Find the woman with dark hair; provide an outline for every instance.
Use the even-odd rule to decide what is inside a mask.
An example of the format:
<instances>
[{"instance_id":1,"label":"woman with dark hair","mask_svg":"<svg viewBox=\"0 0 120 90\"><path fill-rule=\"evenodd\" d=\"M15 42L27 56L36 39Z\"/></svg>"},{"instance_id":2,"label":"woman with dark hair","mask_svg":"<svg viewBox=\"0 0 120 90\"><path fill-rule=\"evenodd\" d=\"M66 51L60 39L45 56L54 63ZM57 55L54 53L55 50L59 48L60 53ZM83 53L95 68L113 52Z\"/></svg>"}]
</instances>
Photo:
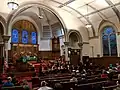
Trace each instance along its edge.
<instances>
[{"instance_id":1,"label":"woman with dark hair","mask_svg":"<svg viewBox=\"0 0 120 90\"><path fill-rule=\"evenodd\" d=\"M56 83L54 89L55 90L62 90L63 88L61 84L60 83Z\"/></svg>"}]
</instances>

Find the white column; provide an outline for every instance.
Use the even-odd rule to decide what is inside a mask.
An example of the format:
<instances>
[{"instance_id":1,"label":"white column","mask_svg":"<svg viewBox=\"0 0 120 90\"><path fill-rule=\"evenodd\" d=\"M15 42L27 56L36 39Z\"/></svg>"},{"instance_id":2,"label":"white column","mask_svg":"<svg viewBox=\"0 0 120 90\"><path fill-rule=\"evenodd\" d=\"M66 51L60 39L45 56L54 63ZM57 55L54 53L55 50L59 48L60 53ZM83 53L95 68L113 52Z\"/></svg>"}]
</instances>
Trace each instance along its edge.
<instances>
[{"instance_id":1,"label":"white column","mask_svg":"<svg viewBox=\"0 0 120 90\"><path fill-rule=\"evenodd\" d=\"M82 53L83 43L78 43L78 44L80 51L80 57L81 61L79 61L83 63L82 58Z\"/></svg>"},{"instance_id":2,"label":"white column","mask_svg":"<svg viewBox=\"0 0 120 90\"><path fill-rule=\"evenodd\" d=\"M3 49L4 47L3 51L4 51L3 57L4 55L4 61L5 59L8 63L8 41L10 37L11 36L3 35L2 37L3 39L4 45ZM3 67L3 73L5 73L4 68L4 64Z\"/></svg>"},{"instance_id":3,"label":"white column","mask_svg":"<svg viewBox=\"0 0 120 90\"><path fill-rule=\"evenodd\" d=\"M8 63L8 42L6 42L5 41L4 46L5 58L5 59Z\"/></svg>"},{"instance_id":4,"label":"white column","mask_svg":"<svg viewBox=\"0 0 120 90\"><path fill-rule=\"evenodd\" d=\"M68 52L69 42L64 42L65 48L65 61L70 61L69 57L68 56Z\"/></svg>"}]
</instances>

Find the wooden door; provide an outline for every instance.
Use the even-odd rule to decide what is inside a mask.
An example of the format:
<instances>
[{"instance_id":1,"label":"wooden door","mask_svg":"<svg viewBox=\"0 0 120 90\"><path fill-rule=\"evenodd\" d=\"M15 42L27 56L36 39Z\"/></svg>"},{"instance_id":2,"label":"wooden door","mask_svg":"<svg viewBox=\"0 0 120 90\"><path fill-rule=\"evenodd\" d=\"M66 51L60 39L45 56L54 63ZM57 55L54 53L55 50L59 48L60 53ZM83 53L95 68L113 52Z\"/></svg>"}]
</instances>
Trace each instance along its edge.
<instances>
[{"instance_id":1,"label":"wooden door","mask_svg":"<svg viewBox=\"0 0 120 90\"><path fill-rule=\"evenodd\" d=\"M80 49L68 49L70 50L67 50L71 52L67 55L71 58L70 59L71 64L76 66L77 65L80 63Z\"/></svg>"},{"instance_id":2,"label":"wooden door","mask_svg":"<svg viewBox=\"0 0 120 90\"><path fill-rule=\"evenodd\" d=\"M79 64L80 60L80 56L78 55L71 55L71 64L75 66L77 66Z\"/></svg>"}]
</instances>

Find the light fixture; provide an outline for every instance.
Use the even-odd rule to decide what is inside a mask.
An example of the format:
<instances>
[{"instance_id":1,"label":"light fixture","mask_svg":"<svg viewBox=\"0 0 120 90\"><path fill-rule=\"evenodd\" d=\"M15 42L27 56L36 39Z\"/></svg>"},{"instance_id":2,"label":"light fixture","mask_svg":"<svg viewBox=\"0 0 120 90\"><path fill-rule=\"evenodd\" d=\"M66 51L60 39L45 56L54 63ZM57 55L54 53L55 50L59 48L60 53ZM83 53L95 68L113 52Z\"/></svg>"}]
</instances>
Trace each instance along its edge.
<instances>
[{"instance_id":1,"label":"light fixture","mask_svg":"<svg viewBox=\"0 0 120 90\"><path fill-rule=\"evenodd\" d=\"M38 12L39 10L38 15L39 19L43 19L42 8L39 8L38 6Z\"/></svg>"},{"instance_id":2,"label":"light fixture","mask_svg":"<svg viewBox=\"0 0 120 90\"><path fill-rule=\"evenodd\" d=\"M88 4L86 4L87 6L87 11L86 18L89 22L88 10ZM87 28L91 28L93 26L90 24L86 24L85 27Z\"/></svg>"},{"instance_id":3,"label":"light fixture","mask_svg":"<svg viewBox=\"0 0 120 90\"><path fill-rule=\"evenodd\" d=\"M93 26L90 24L86 24L85 27L87 28L91 28Z\"/></svg>"},{"instance_id":4,"label":"light fixture","mask_svg":"<svg viewBox=\"0 0 120 90\"><path fill-rule=\"evenodd\" d=\"M8 0L7 6L8 4L8 8L10 8L12 10L17 9L19 5L19 4L12 0L10 0L9 2Z\"/></svg>"}]
</instances>

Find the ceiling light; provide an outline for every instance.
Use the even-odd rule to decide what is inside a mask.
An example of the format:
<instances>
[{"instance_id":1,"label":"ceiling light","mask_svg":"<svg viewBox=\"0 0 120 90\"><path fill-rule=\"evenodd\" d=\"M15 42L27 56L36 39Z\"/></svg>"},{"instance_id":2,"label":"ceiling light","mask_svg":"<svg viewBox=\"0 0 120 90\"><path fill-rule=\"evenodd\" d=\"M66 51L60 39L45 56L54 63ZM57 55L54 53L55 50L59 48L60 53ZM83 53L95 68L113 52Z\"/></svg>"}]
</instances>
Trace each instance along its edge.
<instances>
[{"instance_id":1,"label":"ceiling light","mask_svg":"<svg viewBox=\"0 0 120 90\"><path fill-rule=\"evenodd\" d=\"M43 19L43 16L37 16L41 19Z\"/></svg>"},{"instance_id":2,"label":"ceiling light","mask_svg":"<svg viewBox=\"0 0 120 90\"><path fill-rule=\"evenodd\" d=\"M86 24L85 27L87 28L91 28L93 26L90 24Z\"/></svg>"},{"instance_id":3,"label":"ceiling light","mask_svg":"<svg viewBox=\"0 0 120 90\"><path fill-rule=\"evenodd\" d=\"M86 18L89 22L88 10L88 4L86 4L87 8L87 14ZM91 28L93 26L90 24L91 23L85 25L86 28Z\"/></svg>"},{"instance_id":4,"label":"ceiling light","mask_svg":"<svg viewBox=\"0 0 120 90\"><path fill-rule=\"evenodd\" d=\"M7 4L9 6L7 7L13 10L18 8L19 4L11 0L10 2L9 0Z\"/></svg>"},{"instance_id":5,"label":"ceiling light","mask_svg":"<svg viewBox=\"0 0 120 90\"><path fill-rule=\"evenodd\" d=\"M39 19L43 19L44 17L43 16L43 12L42 8L37 7L38 9L38 15Z\"/></svg>"}]
</instances>

